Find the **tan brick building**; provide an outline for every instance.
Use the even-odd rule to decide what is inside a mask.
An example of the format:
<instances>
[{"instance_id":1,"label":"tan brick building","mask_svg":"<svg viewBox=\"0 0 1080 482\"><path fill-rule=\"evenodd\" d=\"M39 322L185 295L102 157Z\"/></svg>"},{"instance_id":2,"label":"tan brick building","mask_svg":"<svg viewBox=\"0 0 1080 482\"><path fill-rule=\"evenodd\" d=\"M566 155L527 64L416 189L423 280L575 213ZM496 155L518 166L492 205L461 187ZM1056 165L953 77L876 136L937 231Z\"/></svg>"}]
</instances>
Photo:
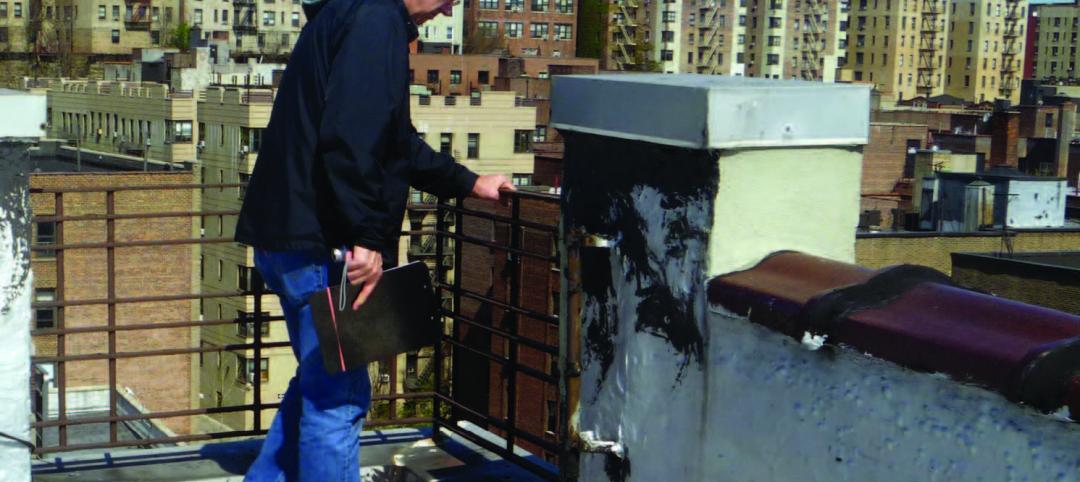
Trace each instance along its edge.
<instances>
[{"instance_id":1,"label":"tan brick building","mask_svg":"<svg viewBox=\"0 0 1080 482\"><path fill-rule=\"evenodd\" d=\"M1037 11L1036 19L1038 31L1035 48L1037 53L1037 60L1034 64L1034 77L1040 79L1075 79L1080 77L1080 71L1077 71L1077 65L1080 55L1077 50L1080 31L1080 2L1062 4L1042 5L1035 7Z\"/></svg>"},{"instance_id":2,"label":"tan brick building","mask_svg":"<svg viewBox=\"0 0 1080 482\"><path fill-rule=\"evenodd\" d=\"M852 4L848 61L852 81L873 83L887 100L910 99L917 96L930 97L946 94L976 102L990 101L1001 98L1019 102L1019 83L1024 57L1024 38L1028 5L1027 0L1009 0L990 2L970 0L951 2L940 0L858 0Z\"/></svg>"},{"instance_id":3,"label":"tan brick building","mask_svg":"<svg viewBox=\"0 0 1080 482\"><path fill-rule=\"evenodd\" d=\"M919 232L860 234L856 241L856 263L874 269L905 263L931 267L947 274L952 274L951 253L994 253L1005 251L1001 234L997 232L951 233ZM1038 253L1080 250L1080 229L1056 229L1052 230L1018 230L1012 238L1012 247L1015 253Z\"/></svg>"},{"instance_id":4,"label":"tan brick building","mask_svg":"<svg viewBox=\"0 0 1080 482\"><path fill-rule=\"evenodd\" d=\"M48 136L67 140L87 150L123 154L174 163L192 163L195 159L195 140L198 135L194 94L190 91L175 91L162 84L143 83L54 80L48 83Z\"/></svg>"},{"instance_id":5,"label":"tan brick building","mask_svg":"<svg viewBox=\"0 0 1080 482\"><path fill-rule=\"evenodd\" d=\"M183 3L185 23L200 29L200 38L208 43L221 45L234 56L247 57L261 54L284 60L291 51L306 20L299 0L258 1L254 0L234 0L230 3L213 0L188 0Z\"/></svg>"},{"instance_id":6,"label":"tan brick building","mask_svg":"<svg viewBox=\"0 0 1080 482\"><path fill-rule=\"evenodd\" d=\"M194 246L182 245L115 247L115 297L122 298L184 295L198 291L193 270ZM167 355L117 359L115 389L119 396L145 412L189 409L194 405L193 383L195 377L193 355ZM108 269L106 248L64 249L62 285L58 271L58 251L34 251L33 260L35 302L93 300L108 298ZM188 184L194 182L190 171L178 172L43 172L30 175L30 188L47 190ZM104 327L108 322L108 307L104 303L56 308L35 308L33 322L35 356L54 356L58 354L58 337L47 330L58 328ZM108 398L108 363L104 360L65 362L68 416L108 409L99 404ZM161 190L116 191L114 201L116 214L186 212L196 209L197 198L191 189ZM176 216L145 219L116 219L115 240L121 242L189 239L195 232L191 217ZM107 241L107 221L99 218L91 220L63 221L45 220L34 224L34 245L101 243ZM114 317L117 325L166 323L194 320L193 300L177 300L117 304ZM116 331L115 348L118 353L191 348L197 339L197 331L190 328ZM59 198L65 216L99 216L107 213L105 192L64 193L61 199L49 191L31 194L31 207L35 216L56 215ZM109 352L106 332L70 334L64 337L64 355L97 354ZM192 432L188 417L153 421L160 429L182 434ZM40 367L55 377L59 368L55 361ZM50 409L56 410L56 386L52 387Z\"/></svg>"},{"instance_id":7,"label":"tan brick building","mask_svg":"<svg viewBox=\"0 0 1080 482\"><path fill-rule=\"evenodd\" d=\"M953 266L952 277L957 284L1005 298L1080 315L1080 252L1055 252L1051 253L1033 253L1004 256L986 254L952 253Z\"/></svg>"},{"instance_id":8,"label":"tan brick building","mask_svg":"<svg viewBox=\"0 0 1080 482\"><path fill-rule=\"evenodd\" d=\"M179 0L2 0L0 4L0 52L62 54L66 53L102 56L126 56L134 49L165 45L180 22Z\"/></svg>"}]
</instances>

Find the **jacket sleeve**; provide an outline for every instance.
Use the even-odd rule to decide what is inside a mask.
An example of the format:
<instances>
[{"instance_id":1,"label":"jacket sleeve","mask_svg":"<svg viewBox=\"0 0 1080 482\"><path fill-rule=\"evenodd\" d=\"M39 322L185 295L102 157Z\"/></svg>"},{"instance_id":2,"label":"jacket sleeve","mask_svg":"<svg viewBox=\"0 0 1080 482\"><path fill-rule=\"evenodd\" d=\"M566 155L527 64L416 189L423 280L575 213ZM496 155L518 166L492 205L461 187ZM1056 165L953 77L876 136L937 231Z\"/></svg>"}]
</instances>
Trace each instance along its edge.
<instances>
[{"instance_id":1,"label":"jacket sleeve","mask_svg":"<svg viewBox=\"0 0 1080 482\"><path fill-rule=\"evenodd\" d=\"M321 157L331 194L342 217L341 222L351 244L377 250L384 248L388 210L383 195L385 169L383 163L391 152L394 135L395 111L401 95L393 85L395 66L394 51L404 43L404 33L394 29L401 23L400 15L375 3L357 8L351 22L347 21L336 51L331 53L329 75L327 79L325 105L319 133Z\"/></svg>"},{"instance_id":2,"label":"jacket sleeve","mask_svg":"<svg viewBox=\"0 0 1080 482\"><path fill-rule=\"evenodd\" d=\"M410 185L416 189L434 194L441 197L464 197L470 194L478 176L463 165L456 162L451 156L434 151L417 133L410 120L406 117L407 126L402 130L403 134L401 145L405 158L411 162L410 177Z\"/></svg>"}]
</instances>

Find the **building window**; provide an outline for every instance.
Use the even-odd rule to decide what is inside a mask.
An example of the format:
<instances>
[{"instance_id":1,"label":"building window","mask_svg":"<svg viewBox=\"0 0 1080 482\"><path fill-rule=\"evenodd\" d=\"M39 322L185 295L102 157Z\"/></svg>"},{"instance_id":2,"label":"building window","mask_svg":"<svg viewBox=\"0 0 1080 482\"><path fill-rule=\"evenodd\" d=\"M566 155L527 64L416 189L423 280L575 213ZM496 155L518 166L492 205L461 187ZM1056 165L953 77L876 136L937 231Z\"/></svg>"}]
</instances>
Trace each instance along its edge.
<instances>
[{"instance_id":1,"label":"building window","mask_svg":"<svg viewBox=\"0 0 1080 482\"><path fill-rule=\"evenodd\" d=\"M8 31L8 27L4 26L5 27L0 27L0 43L7 43L9 40Z\"/></svg>"},{"instance_id":2,"label":"building window","mask_svg":"<svg viewBox=\"0 0 1080 482\"><path fill-rule=\"evenodd\" d=\"M36 308L34 311L34 325L36 329L43 329L54 328L56 325L57 311L57 307L49 307L45 308ZM53 288L36 288L34 292L34 301L37 303L50 303L56 301L56 290Z\"/></svg>"},{"instance_id":3,"label":"building window","mask_svg":"<svg viewBox=\"0 0 1080 482\"><path fill-rule=\"evenodd\" d=\"M188 120L177 121L175 120L170 120L166 122L170 135L170 141L174 143L188 143L192 142L192 121Z\"/></svg>"},{"instance_id":4,"label":"building window","mask_svg":"<svg viewBox=\"0 0 1080 482\"><path fill-rule=\"evenodd\" d=\"M478 71L477 76L479 84L485 85L489 84L489 71Z\"/></svg>"},{"instance_id":5,"label":"building window","mask_svg":"<svg viewBox=\"0 0 1080 482\"><path fill-rule=\"evenodd\" d=\"M120 31L114 28L111 32L111 42L114 44L119 44L120 42Z\"/></svg>"},{"instance_id":6,"label":"building window","mask_svg":"<svg viewBox=\"0 0 1080 482\"><path fill-rule=\"evenodd\" d=\"M767 57L767 65L778 65L780 62L780 58L779 54L768 54Z\"/></svg>"},{"instance_id":7,"label":"building window","mask_svg":"<svg viewBox=\"0 0 1080 482\"><path fill-rule=\"evenodd\" d=\"M532 152L532 146L531 137L533 133L533 130L514 130L514 153L528 153Z\"/></svg>"},{"instance_id":8,"label":"building window","mask_svg":"<svg viewBox=\"0 0 1080 482\"><path fill-rule=\"evenodd\" d=\"M299 12L292 12L291 15L291 26L294 27L299 27L300 25L300 16Z\"/></svg>"},{"instance_id":9,"label":"building window","mask_svg":"<svg viewBox=\"0 0 1080 482\"><path fill-rule=\"evenodd\" d=\"M498 9L499 0L479 0L479 8L487 10L494 10Z\"/></svg>"},{"instance_id":10,"label":"building window","mask_svg":"<svg viewBox=\"0 0 1080 482\"><path fill-rule=\"evenodd\" d=\"M106 20L107 10L105 5L99 5L98 8L98 19L101 20Z\"/></svg>"},{"instance_id":11,"label":"building window","mask_svg":"<svg viewBox=\"0 0 1080 482\"><path fill-rule=\"evenodd\" d=\"M480 134L476 133L468 133L468 144L467 159L479 159L479 144Z\"/></svg>"},{"instance_id":12,"label":"building window","mask_svg":"<svg viewBox=\"0 0 1080 482\"><path fill-rule=\"evenodd\" d=\"M4 2L0 2L0 18L7 18L8 16L8 5L6 1L2 1Z\"/></svg>"},{"instance_id":13,"label":"building window","mask_svg":"<svg viewBox=\"0 0 1080 482\"><path fill-rule=\"evenodd\" d=\"M1049 113L1045 114L1045 127L1050 128L1054 126L1054 122L1053 115L1052 113Z\"/></svg>"},{"instance_id":14,"label":"building window","mask_svg":"<svg viewBox=\"0 0 1080 482\"><path fill-rule=\"evenodd\" d=\"M661 50L661 56L660 56L662 61L672 61L674 56L673 57L673 52L672 50L668 50L664 49L666 50Z\"/></svg>"},{"instance_id":15,"label":"building window","mask_svg":"<svg viewBox=\"0 0 1080 482\"><path fill-rule=\"evenodd\" d=\"M238 188L238 199L243 200L246 194L247 186L250 181L251 174L240 172L242 173L238 173L238 182L240 185Z\"/></svg>"},{"instance_id":16,"label":"building window","mask_svg":"<svg viewBox=\"0 0 1080 482\"><path fill-rule=\"evenodd\" d=\"M532 0L530 7L532 11L539 12L546 12L548 8L548 0Z\"/></svg>"},{"instance_id":17,"label":"building window","mask_svg":"<svg viewBox=\"0 0 1080 482\"><path fill-rule=\"evenodd\" d=\"M572 14L574 10L573 5L574 5L573 0L556 0L556 12L563 14Z\"/></svg>"},{"instance_id":18,"label":"building window","mask_svg":"<svg viewBox=\"0 0 1080 482\"><path fill-rule=\"evenodd\" d=\"M241 310L237 310L237 323L236 327L237 336L244 338L253 338L255 333L255 326L257 321L262 321L259 325L259 330L262 337L269 337L269 323L266 319L270 316L268 312L261 312L258 320L250 313Z\"/></svg>"},{"instance_id":19,"label":"building window","mask_svg":"<svg viewBox=\"0 0 1080 482\"><path fill-rule=\"evenodd\" d=\"M530 37L540 39L547 39L548 29L548 24L544 23L530 23Z\"/></svg>"},{"instance_id":20,"label":"building window","mask_svg":"<svg viewBox=\"0 0 1080 482\"><path fill-rule=\"evenodd\" d=\"M34 245L51 245L56 243L56 222L37 222L35 226ZM50 258L55 256L55 250L47 250L43 251L34 251L40 257Z\"/></svg>"},{"instance_id":21,"label":"building window","mask_svg":"<svg viewBox=\"0 0 1080 482\"><path fill-rule=\"evenodd\" d=\"M275 26L276 17L275 12L271 11L263 11L263 26Z\"/></svg>"},{"instance_id":22,"label":"building window","mask_svg":"<svg viewBox=\"0 0 1080 482\"><path fill-rule=\"evenodd\" d=\"M506 37L511 38L521 38L523 29L522 23L518 22L506 22L504 25Z\"/></svg>"},{"instance_id":23,"label":"building window","mask_svg":"<svg viewBox=\"0 0 1080 482\"><path fill-rule=\"evenodd\" d=\"M489 21L479 21L478 24L478 30L481 36L489 38L497 37L498 33L498 26L497 22Z\"/></svg>"},{"instance_id":24,"label":"building window","mask_svg":"<svg viewBox=\"0 0 1080 482\"><path fill-rule=\"evenodd\" d=\"M240 130L241 140L242 146L247 148L247 153L256 153L260 151L262 135L264 129L258 128L241 127Z\"/></svg>"},{"instance_id":25,"label":"building window","mask_svg":"<svg viewBox=\"0 0 1080 482\"><path fill-rule=\"evenodd\" d=\"M427 71L427 82L430 84L439 83L439 71L432 69Z\"/></svg>"},{"instance_id":26,"label":"building window","mask_svg":"<svg viewBox=\"0 0 1080 482\"><path fill-rule=\"evenodd\" d=\"M450 155L452 150L452 143L453 133L442 133L440 136L440 152L444 154Z\"/></svg>"},{"instance_id":27,"label":"building window","mask_svg":"<svg viewBox=\"0 0 1080 482\"><path fill-rule=\"evenodd\" d=\"M546 142L547 127L543 125L538 125L534 131L533 140L534 143L539 142Z\"/></svg>"},{"instance_id":28,"label":"building window","mask_svg":"<svg viewBox=\"0 0 1080 482\"><path fill-rule=\"evenodd\" d=\"M516 12L524 12L524 0L505 0L505 10Z\"/></svg>"},{"instance_id":29,"label":"building window","mask_svg":"<svg viewBox=\"0 0 1080 482\"><path fill-rule=\"evenodd\" d=\"M201 9L195 9L193 15L193 24L196 25L201 25L203 20L203 10Z\"/></svg>"},{"instance_id":30,"label":"building window","mask_svg":"<svg viewBox=\"0 0 1080 482\"><path fill-rule=\"evenodd\" d=\"M555 34L555 38L558 40L572 40L572 25L568 24L554 24Z\"/></svg>"},{"instance_id":31,"label":"building window","mask_svg":"<svg viewBox=\"0 0 1080 482\"><path fill-rule=\"evenodd\" d=\"M461 70L450 70L450 83L453 85L457 85L461 84Z\"/></svg>"},{"instance_id":32,"label":"building window","mask_svg":"<svg viewBox=\"0 0 1080 482\"><path fill-rule=\"evenodd\" d=\"M516 173L512 175L512 182L514 186L528 186L532 184L532 175L530 174Z\"/></svg>"},{"instance_id":33,"label":"building window","mask_svg":"<svg viewBox=\"0 0 1080 482\"><path fill-rule=\"evenodd\" d=\"M246 358L237 354L238 367L237 371L238 377L238 382L248 384L255 384L255 367L254 360ZM259 363L259 378L260 382L267 382L269 379L269 373L268 358L260 358Z\"/></svg>"},{"instance_id":34,"label":"building window","mask_svg":"<svg viewBox=\"0 0 1080 482\"><path fill-rule=\"evenodd\" d=\"M223 272L224 270L223 265L223 261L219 259L217 262L217 280L222 282L223 278ZM221 227L220 220L219 222L219 233Z\"/></svg>"},{"instance_id":35,"label":"building window","mask_svg":"<svg viewBox=\"0 0 1080 482\"><path fill-rule=\"evenodd\" d=\"M22 3L16 1L13 5L13 17L16 18L22 18Z\"/></svg>"}]
</instances>

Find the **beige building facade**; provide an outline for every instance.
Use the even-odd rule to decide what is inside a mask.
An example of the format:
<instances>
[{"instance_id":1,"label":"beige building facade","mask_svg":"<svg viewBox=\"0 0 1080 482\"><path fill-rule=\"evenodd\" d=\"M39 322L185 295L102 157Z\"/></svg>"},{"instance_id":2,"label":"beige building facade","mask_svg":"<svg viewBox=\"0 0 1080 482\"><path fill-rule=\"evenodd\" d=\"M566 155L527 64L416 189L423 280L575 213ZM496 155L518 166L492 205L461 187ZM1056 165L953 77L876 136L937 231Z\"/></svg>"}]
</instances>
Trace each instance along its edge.
<instances>
[{"instance_id":1,"label":"beige building facade","mask_svg":"<svg viewBox=\"0 0 1080 482\"><path fill-rule=\"evenodd\" d=\"M129 55L132 49L155 47L166 45L181 21L178 0L1 0L0 5L0 52L59 54Z\"/></svg>"},{"instance_id":2,"label":"beige building facade","mask_svg":"<svg viewBox=\"0 0 1080 482\"><path fill-rule=\"evenodd\" d=\"M531 179L533 160L531 141L536 125L536 108L522 105L513 92L487 92L471 96L412 96L412 118L419 132L433 148L450 154L477 173L504 173L513 175L516 182L526 185ZM211 87L200 97L198 107L198 170L204 183L215 184L247 183L261 146L263 129L268 125L274 94L272 90ZM274 402L282 396L297 366L290 348L265 348L257 361L253 349L205 354L200 363L200 405L205 408L253 404L255 364L261 366L261 401ZM251 291L255 275L252 249L233 243L208 243L202 249L200 265L203 292ZM205 299L201 309L204 320L237 320L236 324L204 328L200 342L206 348L254 342L255 328L244 322L256 312L254 296ZM423 375L430 377L430 370L425 370L429 354L403 354L392 364L375 364L370 370L375 393L403 392L416 387ZM234 212L240 209L243 188L204 189L203 204L205 211ZM400 240L398 262L420 260L434 262L433 238L417 236ZM435 229L434 211L416 206L432 200L414 192L403 229ZM208 238L233 238L236 216L224 214L204 218L203 235ZM237 429L250 429L255 421L250 413L210 415L210 423ZM263 328L261 341L273 343L289 340L283 321L273 321ZM281 316L280 308L274 296L265 296L259 311L265 316ZM263 411L263 428L269 425L275 412Z\"/></svg>"},{"instance_id":3,"label":"beige building facade","mask_svg":"<svg viewBox=\"0 0 1080 482\"><path fill-rule=\"evenodd\" d=\"M198 135L196 116L196 99L191 91L173 91L163 84L76 80L51 80L38 83L47 86L48 118L48 136L65 140L87 151L99 151L140 157L154 162L191 163L195 161L195 140Z\"/></svg>"},{"instance_id":4,"label":"beige building facade","mask_svg":"<svg viewBox=\"0 0 1080 482\"><path fill-rule=\"evenodd\" d=\"M1025 20L1029 2L1025 0L1004 0L993 2L966 0L951 2L940 0L859 0L852 6L848 57L852 81L873 83L886 100L910 99L917 96L931 97L945 94L976 102L1008 99L1016 103L1019 99L1019 83L1023 62Z\"/></svg>"},{"instance_id":5,"label":"beige building facade","mask_svg":"<svg viewBox=\"0 0 1080 482\"><path fill-rule=\"evenodd\" d=\"M1036 40L1037 58L1034 67L1034 77L1040 79L1074 79L1078 77L1077 64L1080 59L1077 49L1080 30L1080 1L1069 4L1041 5L1037 7L1038 36Z\"/></svg>"},{"instance_id":6,"label":"beige building facade","mask_svg":"<svg viewBox=\"0 0 1080 482\"><path fill-rule=\"evenodd\" d=\"M845 0L687 0L640 3L636 0L613 0L610 5L611 13L608 29L606 66L618 70L652 70L669 73L692 73L833 81L846 55L846 28L849 1Z\"/></svg>"},{"instance_id":7,"label":"beige building facade","mask_svg":"<svg viewBox=\"0 0 1080 482\"><path fill-rule=\"evenodd\" d=\"M219 45L221 49L240 56L261 54L284 57L290 53L306 20L299 0L273 0L269 1L237 0L226 2L215 0L186 0L184 4L184 18L188 24L199 29L199 38L211 45Z\"/></svg>"}]
</instances>

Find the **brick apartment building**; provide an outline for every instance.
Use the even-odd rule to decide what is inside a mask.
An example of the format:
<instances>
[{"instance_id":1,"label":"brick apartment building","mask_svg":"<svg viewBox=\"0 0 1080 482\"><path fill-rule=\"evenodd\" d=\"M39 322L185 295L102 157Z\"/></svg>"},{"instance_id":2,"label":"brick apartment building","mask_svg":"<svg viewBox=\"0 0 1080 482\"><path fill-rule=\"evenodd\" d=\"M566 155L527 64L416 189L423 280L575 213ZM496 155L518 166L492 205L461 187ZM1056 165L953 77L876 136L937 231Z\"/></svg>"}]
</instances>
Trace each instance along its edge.
<instances>
[{"instance_id":1,"label":"brick apartment building","mask_svg":"<svg viewBox=\"0 0 1080 482\"><path fill-rule=\"evenodd\" d=\"M192 354L121 358L116 361L115 393L127 405L141 411L163 411L191 409L194 403L192 384L197 374ZM196 284L193 245L115 247L114 268L115 296L119 298L169 296L194 293ZM97 247L59 251L35 251L32 257L35 302L101 300L109 297L107 249ZM39 192L31 194L31 205L34 216L56 215L60 206L64 216L98 216L92 219L58 222L46 219L34 224L33 245L101 243L107 241L107 221L99 217L107 213L106 192L63 193ZM144 172L127 167L120 171L84 160L84 172L74 172L75 164L69 160L63 163L36 163L40 171L30 175L31 190L44 190L188 184L193 182L192 172ZM100 414L108 409L108 363L104 359L63 363L67 394L67 416ZM108 323L108 306L102 303L65 307L37 307L32 322L35 357L57 356L59 336L48 332L55 328L103 327ZM192 211L198 204L192 189L117 191L114 196L115 214L178 212ZM116 242L188 239L198 234L190 216L114 220ZM116 325L165 323L194 320L194 301L180 300L117 304L114 317ZM192 328L116 331L115 351L133 352L163 349L190 348L197 338ZM108 353L109 338L105 332L70 334L64 337L64 355ZM187 416L150 422L163 431L188 434L193 429ZM37 364L54 382L60 369L57 361ZM47 407L54 413L58 406L56 385L52 386ZM57 271L62 257L63 273Z\"/></svg>"},{"instance_id":2,"label":"brick apartment building","mask_svg":"<svg viewBox=\"0 0 1080 482\"><path fill-rule=\"evenodd\" d=\"M513 56L532 57L550 57L567 58L576 56L576 34L577 26L576 5L574 0L472 0L466 5L464 26L465 34L464 52L472 54L505 53Z\"/></svg>"},{"instance_id":3,"label":"brick apartment building","mask_svg":"<svg viewBox=\"0 0 1080 482\"><path fill-rule=\"evenodd\" d=\"M535 144L558 141L558 133L550 124L550 99L551 77L556 75L595 74L598 70L597 59L573 58L529 57L510 58L494 55L464 55L458 56L427 54L413 54L410 58L410 77L413 85L424 85L435 95L468 95L473 92L489 90L515 92L520 99L519 103L536 107L536 132L532 140Z\"/></svg>"}]
</instances>

